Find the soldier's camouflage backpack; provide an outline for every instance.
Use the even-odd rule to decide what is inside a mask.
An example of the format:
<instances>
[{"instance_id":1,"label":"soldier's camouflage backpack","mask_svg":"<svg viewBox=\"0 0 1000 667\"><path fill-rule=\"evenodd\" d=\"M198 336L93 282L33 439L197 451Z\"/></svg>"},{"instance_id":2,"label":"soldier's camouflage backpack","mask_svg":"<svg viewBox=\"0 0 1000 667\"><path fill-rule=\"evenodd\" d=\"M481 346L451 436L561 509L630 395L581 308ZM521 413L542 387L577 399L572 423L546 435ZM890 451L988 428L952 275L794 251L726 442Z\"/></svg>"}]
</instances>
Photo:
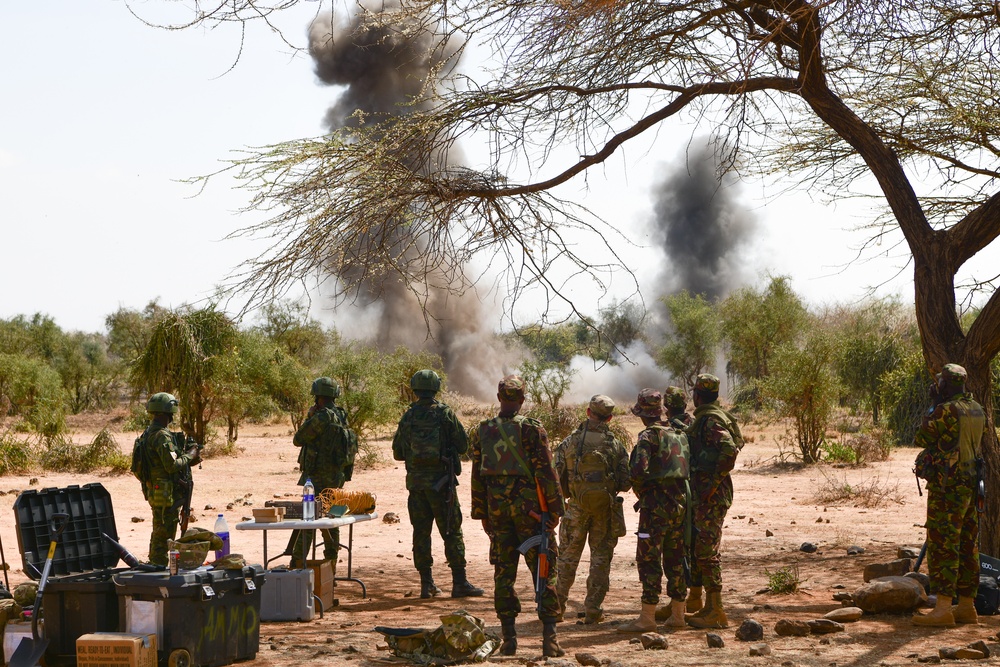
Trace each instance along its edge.
<instances>
[{"instance_id":1,"label":"soldier's camouflage backpack","mask_svg":"<svg viewBox=\"0 0 1000 667\"><path fill-rule=\"evenodd\" d=\"M357 436L353 429L349 428L346 410L342 406L333 405L333 410L339 419L340 431L340 437L342 438L345 451L345 458L344 473L345 481L351 481L353 476L353 471L359 447Z\"/></svg>"},{"instance_id":2,"label":"soldier's camouflage backpack","mask_svg":"<svg viewBox=\"0 0 1000 667\"><path fill-rule=\"evenodd\" d=\"M650 462L650 477L656 479L688 479L690 474L690 448L687 437L683 432L657 424L649 427L659 438L658 458Z\"/></svg>"},{"instance_id":3,"label":"soldier's camouflage backpack","mask_svg":"<svg viewBox=\"0 0 1000 667\"><path fill-rule=\"evenodd\" d=\"M443 449L446 445L445 440L443 407L440 403L436 402L431 405L412 405L404 417L404 425L408 428L409 436L409 451L406 459L407 469L415 469L440 468L443 456Z\"/></svg>"}]
</instances>

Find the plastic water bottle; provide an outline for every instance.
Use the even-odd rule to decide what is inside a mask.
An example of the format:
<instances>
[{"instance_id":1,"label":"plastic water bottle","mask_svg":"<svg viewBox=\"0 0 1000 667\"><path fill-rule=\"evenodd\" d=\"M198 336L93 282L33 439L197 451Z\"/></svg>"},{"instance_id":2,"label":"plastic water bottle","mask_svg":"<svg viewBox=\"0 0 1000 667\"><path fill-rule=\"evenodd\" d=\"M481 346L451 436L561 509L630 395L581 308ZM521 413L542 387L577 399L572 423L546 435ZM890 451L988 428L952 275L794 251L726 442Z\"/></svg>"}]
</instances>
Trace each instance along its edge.
<instances>
[{"instance_id":1,"label":"plastic water bottle","mask_svg":"<svg viewBox=\"0 0 1000 667\"><path fill-rule=\"evenodd\" d=\"M223 514L219 512L213 531L222 541L222 548L215 551L216 561L230 554L230 534L228 526Z\"/></svg>"},{"instance_id":2,"label":"plastic water bottle","mask_svg":"<svg viewBox=\"0 0 1000 667\"><path fill-rule=\"evenodd\" d=\"M315 488L310 479L307 479L303 489L302 499L303 501L303 520L308 521L315 520Z\"/></svg>"}]
</instances>

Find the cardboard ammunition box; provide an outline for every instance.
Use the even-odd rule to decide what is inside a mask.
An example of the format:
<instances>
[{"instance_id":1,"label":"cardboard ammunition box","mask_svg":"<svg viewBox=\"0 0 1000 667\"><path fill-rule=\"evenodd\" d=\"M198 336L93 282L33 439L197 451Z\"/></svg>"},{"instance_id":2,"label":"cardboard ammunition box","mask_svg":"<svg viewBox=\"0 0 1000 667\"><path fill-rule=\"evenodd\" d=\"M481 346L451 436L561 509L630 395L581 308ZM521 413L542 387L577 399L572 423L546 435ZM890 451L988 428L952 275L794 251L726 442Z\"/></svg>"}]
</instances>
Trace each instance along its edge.
<instances>
[{"instance_id":1,"label":"cardboard ammunition box","mask_svg":"<svg viewBox=\"0 0 1000 667\"><path fill-rule=\"evenodd\" d=\"M329 610L336 604L335 595L335 561L330 561L308 560L307 565L313 572L313 594L321 601L323 610Z\"/></svg>"},{"instance_id":2,"label":"cardboard ammunition box","mask_svg":"<svg viewBox=\"0 0 1000 667\"><path fill-rule=\"evenodd\" d=\"M82 635L77 640L77 650L76 655L78 667L157 667L157 657L156 634L148 634L99 632Z\"/></svg>"}]
</instances>

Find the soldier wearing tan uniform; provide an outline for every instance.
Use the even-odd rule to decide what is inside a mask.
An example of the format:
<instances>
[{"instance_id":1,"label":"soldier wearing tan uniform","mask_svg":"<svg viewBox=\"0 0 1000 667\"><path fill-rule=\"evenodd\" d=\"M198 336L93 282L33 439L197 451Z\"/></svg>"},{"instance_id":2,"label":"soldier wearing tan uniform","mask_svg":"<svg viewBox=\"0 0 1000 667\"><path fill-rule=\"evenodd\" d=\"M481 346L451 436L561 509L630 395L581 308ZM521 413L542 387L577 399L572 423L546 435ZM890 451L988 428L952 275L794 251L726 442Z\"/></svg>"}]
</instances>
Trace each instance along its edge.
<instances>
[{"instance_id":1,"label":"soldier wearing tan uniform","mask_svg":"<svg viewBox=\"0 0 1000 667\"><path fill-rule=\"evenodd\" d=\"M618 494L630 488L627 452L622 444L608 429L615 405L609 397L596 394L590 401L587 413L588 419L558 445L554 453L553 461L567 505L566 512L560 524L558 569L559 575L558 596L563 613L584 546L590 544L590 567L587 583L584 624L599 623L603 618L602 603L608 591L611 562L618 539L626 534L623 510L623 498Z\"/></svg>"}]
</instances>

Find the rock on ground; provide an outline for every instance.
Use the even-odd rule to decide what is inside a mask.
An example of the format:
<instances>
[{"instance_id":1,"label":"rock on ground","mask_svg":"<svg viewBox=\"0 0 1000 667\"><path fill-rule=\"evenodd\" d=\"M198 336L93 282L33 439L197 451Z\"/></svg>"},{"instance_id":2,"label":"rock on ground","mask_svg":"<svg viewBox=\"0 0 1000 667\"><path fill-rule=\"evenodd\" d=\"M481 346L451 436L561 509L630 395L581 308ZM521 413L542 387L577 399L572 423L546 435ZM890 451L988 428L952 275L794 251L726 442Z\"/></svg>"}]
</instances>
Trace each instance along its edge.
<instances>
[{"instance_id":1,"label":"rock on ground","mask_svg":"<svg viewBox=\"0 0 1000 667\"><path fill-rule=\"evenodd\" d=\"M737 640L744 641L758 641L763 638L763 626L757 621L749 618L744 620L736 631L735 636Z\"/></svg>"},{"instance_id":2,"label":"rock on ground","mask_svg":"<svg viewBox=\"0 0 1000 667\"><path fill-rule=\"evenodd\" d=\"M851 596L855 605L867 613L910 613L927 600L927 596L921 584L914 579L901 576L893 576L872 580L854 591Z\"/></svg>"},{"instance_id":3,"label":"rock on ground","mask_svg":"<svg viewBox=\"0 0 1000 667\"><path fill-rule=\"evenodd\" d=\"M839 623L854 622L858 621L862 617L863 611L860 607L842 607L842 608L834 610L824 615L823 618L834 621Z\"/></svg>"},{"instance_id":4,"label":"rock on ground","mask_svg":"<svg viewBox=\"0 0 1000 667\"><path fill-rule=\"evenodd\" d=\"M807 622L799 620L781 619L775 624L774 631L777 636L806 636L810 634L811 630Z\"/></svg>"}]
</instances>

